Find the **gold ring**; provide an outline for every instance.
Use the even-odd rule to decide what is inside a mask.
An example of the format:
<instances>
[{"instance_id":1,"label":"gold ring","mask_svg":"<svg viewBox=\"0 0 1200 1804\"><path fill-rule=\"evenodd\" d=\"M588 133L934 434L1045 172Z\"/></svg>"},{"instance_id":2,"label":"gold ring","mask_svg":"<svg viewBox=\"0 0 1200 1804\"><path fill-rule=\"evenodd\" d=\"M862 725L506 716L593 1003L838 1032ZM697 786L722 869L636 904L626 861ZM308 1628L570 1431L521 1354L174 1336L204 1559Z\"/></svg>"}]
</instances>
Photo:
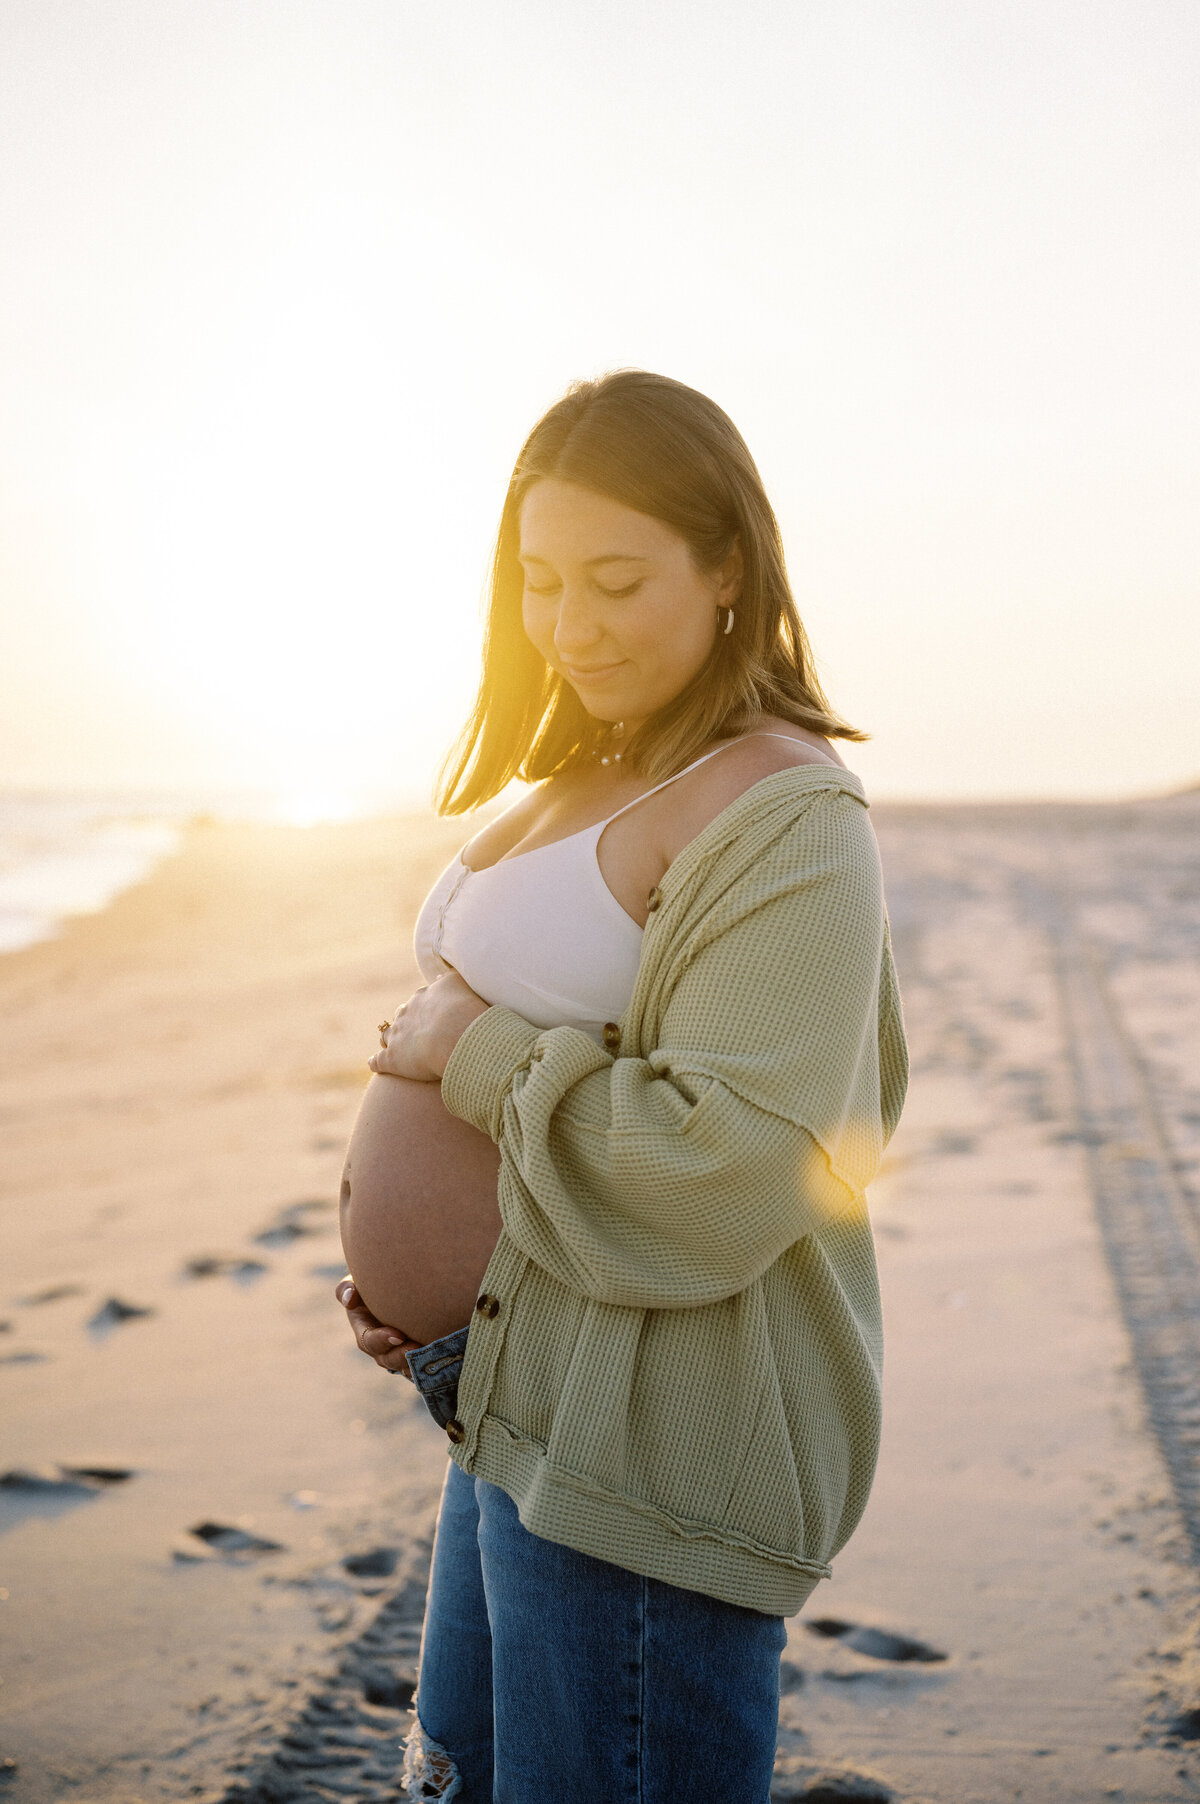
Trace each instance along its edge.
<instances>
[{"instance_id":1,"label":"gold ring","mask_svg":"<svg viewBox=\"0 0 1200 1804\"><path fill-rule=\"evenodd\" d=\"M387 1036L390 1030L391 1023L386 1021L379 1024L378 1029L380 1037L380 1044L381 1048L386 1050L387 1046Z\"/></svg>"}]
</instances>

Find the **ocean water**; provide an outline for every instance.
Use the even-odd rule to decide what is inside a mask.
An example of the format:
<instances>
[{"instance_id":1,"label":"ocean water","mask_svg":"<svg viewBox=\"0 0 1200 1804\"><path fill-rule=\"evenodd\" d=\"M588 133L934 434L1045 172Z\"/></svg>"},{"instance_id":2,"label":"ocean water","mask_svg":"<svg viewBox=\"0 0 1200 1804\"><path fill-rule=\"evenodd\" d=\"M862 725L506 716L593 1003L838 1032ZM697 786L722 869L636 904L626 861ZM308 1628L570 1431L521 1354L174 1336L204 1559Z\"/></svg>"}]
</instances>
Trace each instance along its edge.
<instances>
[{"instance_id":1,"label":"ocean water","mask_svg":"<svg viewBox=\"0 0 1200 1804\"><path fill-rule=\"evenodd\" d=\"M0 955L57 936L68 917L100 911L124 890L141 880L180 846L188 823L198 818L269 823L300 828L387 813L424 812L430 803L425 787L407 783L387 790L349 791L316 788L290 793L258 791L199 793L169 796L129 793L88 795L0 792Z\"/></svg>"},{"instance_id":2,"label":"ocean water","mask_svg":"<svg viewBox=\"0 0 1200 1804\"><path fill-rule=\"evenodd\" d=\"M129 797L76 797L0 794L0 953L17 950L57 934L65 918L100 910L122 891L138 881L180 844L185 823L195 810L178 801Z\"/></svg>"},{"instance_id":3,"label":"ocean water","mask_svg":"<svg viewBox=\"0 0 1200 1804\"><path fill-rule=\"evenodd\" d=\"M55 937L68 917L100 911L126 889L140 881L180 846L188 823L201 817L305 827L379 814L427 812L429 804L428 788L415 783L384 790L351 792L316 788L292 793L244 791L168 796L126 793L100 795L38 794L0 791L0 955ZM523 793L523 786L514 782L488 809L505 806ZM1180 797L1200 793L1200 785L1177 792ZM899 903L892 897L893 926Z\"/></svg>"}]
</instances>

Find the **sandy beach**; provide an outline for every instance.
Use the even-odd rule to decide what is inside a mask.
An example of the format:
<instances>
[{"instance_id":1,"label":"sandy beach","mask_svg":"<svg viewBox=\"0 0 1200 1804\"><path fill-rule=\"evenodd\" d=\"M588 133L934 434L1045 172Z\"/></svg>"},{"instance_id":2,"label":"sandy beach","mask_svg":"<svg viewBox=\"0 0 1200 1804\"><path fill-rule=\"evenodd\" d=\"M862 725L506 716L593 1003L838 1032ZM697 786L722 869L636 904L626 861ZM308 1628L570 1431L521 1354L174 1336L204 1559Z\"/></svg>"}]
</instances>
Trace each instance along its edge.
<instances>
[{"instance_id":1,"label":"sandy beach","mask_svg":"<svg viewBox=\"0 0 1200 1804\"><path fill-rule=\"evenodd\" d=\"M410 925L431 878L464 837L462 824L417 816L316 828L200 825L150 879L49 942L0 959L0 1117L4 1136L0 1373L0 1794L12 1802L392 1798L446 1443L404 1382L386 1378L355 1352L331 1289L341 1268L334 1205L342 1154L380 1019L414 986ZM1134 803L875 806L913 1053L909 1107L872 1194L887 1323L886 1431L875 1491L862 1527L788 1634L776 1798L903 1800L907 1804L1190 1799L1200 1794L1200 1659L1196 1658L1200 1416L1200 794Z\"/></svg>"}]
</instances>

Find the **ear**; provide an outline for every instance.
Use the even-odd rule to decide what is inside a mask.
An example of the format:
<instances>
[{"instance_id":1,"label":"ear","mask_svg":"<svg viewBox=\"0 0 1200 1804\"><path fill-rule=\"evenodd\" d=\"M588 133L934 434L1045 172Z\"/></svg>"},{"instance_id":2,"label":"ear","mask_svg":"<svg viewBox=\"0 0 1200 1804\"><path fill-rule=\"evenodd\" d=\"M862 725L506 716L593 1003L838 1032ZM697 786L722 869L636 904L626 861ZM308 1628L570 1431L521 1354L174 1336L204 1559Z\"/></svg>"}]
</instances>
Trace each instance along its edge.
<instances>
[{"instance_id":1,"label":"ear","mask_svg":"<svg viewBox=\"0 0 1200 1804\"><path fill-rule=\"evenodd\" d=\"M740 537L735 537L731 550L716 572L718 583L718 606L727 607L736 604L741 594L744 578L744 562Z\"/></svg>"}]
</instances>

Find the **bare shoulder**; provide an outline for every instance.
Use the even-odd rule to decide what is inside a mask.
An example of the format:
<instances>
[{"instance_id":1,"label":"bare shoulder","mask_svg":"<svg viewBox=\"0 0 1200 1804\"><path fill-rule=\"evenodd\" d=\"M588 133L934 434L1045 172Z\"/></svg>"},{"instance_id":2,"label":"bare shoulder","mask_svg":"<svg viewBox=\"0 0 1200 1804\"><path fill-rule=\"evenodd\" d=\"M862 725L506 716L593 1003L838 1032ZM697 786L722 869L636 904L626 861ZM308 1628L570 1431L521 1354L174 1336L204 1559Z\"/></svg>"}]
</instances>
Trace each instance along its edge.
<instances>
[{"instance_id":1,"label":"bare shoulder","mask_svg":"<svg viewBox=\"0 0 1200 1804\"><path fill-rule=\"evenodd\" d=\"M788 721L769 719L749 733L729 743L663 793L673 804L664 821L667 855L669 859L750 787L780 771L805 765L823 765L844 770L845 764L829 742Z\"/></svg>"},{"instance_id":2,"label":"bare shoulder","mask_svg":"<svg viewBox=\"0 0 1200 1804\"><path fill-rule=\"evenodd\" d=\"M798 764L819 763L845 768L844 762L832 742L789 721L768 717L761 724L735 741L728 743L722 755L709 761L714 771L723 763L733 768L766 774Z\"/></svg>"}]
</instances>

